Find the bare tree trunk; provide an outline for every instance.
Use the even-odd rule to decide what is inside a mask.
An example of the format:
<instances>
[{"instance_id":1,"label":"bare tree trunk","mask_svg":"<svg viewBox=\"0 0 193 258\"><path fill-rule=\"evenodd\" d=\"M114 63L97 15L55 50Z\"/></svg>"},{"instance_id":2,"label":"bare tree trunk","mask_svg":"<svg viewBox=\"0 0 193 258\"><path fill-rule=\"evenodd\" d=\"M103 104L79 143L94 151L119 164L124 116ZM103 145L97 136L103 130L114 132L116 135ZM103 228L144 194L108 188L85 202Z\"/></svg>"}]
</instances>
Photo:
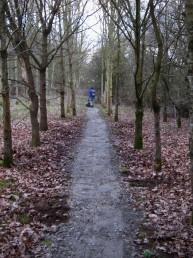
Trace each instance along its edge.
<instances>
[{"instance_id":1,"label":"bare tree trunk","mask_svg":"<svg viewBox=\"0 0 193 258\"><path fill-rule=\"evenodd\" d=\"M155 8L154 1L150 0L150 13L155 34L158 47L158 53L156 59L155 65L154 74L152 81L152 106L154 114L154 125L155 145L154 168L157 172L161 171L162 166L161 149L161 145L160 124L160 104L157 95L157 88L159 81L161 72L161 68L163 56L163 43L162 36L158 21L157 20L155 16Z\"/></svg>"},{"instance_id":2,"label":"bare tree trunk","mask_svg":"<svg viewBox=\"0 0 193 258\"><path fill-rule=\"evenodd\" d=\"M71 105L72 115L75 116L76 116L76 95L74 83L73 76L72 58L71 54L69 54L69 68L70 78L70 82L71 98Z\"/></svg>"},{"instance_id":3,"label":"bare tree trunk","mask_svg":"<svg viewBox=\"0 0 193 258\"><path fill-rule=\"evenodd\" d=\"M163 105L164 103L163 110L163 121L165 124L168 120L167 107L167 91L165 85L163 85L164 95L163 93L164 97L163 103L164 101Z\"/></svg>"},{"instance_id":4,"label":"bare tree trunk","mask_svg":"<svg viewBox=\"0 0 193 258\"><path fill-rule=\"evenodd\" d=\"M99 0L99 2L105 11L111 18L114 22L120 29L123 33L126 38L131 45L134 51L135 55L135 76L134 74L136 101L135 134L134 149L143 149L143 133L142 129L143 121L143 99L145 90L146 90L150 80L148 80L146 84L143 78L144 68L145 46L145 36L148 29L149 24L148 19L149 21L149 3L146 8L143 7L147 4L144 5L141 0L129 1L121 1L121 4L119 4L119 1L105 1ZM113 8L115 8L117 16L121 16L120 17L121 22L120 27L115 20L117 18L112 14L109 7L109 3L112 3ZM127 24L127 18L130 22L130 25Z\"/></svg>"},{"instance_id":5,"label":"bare tree trunk","mask_svg":"<svg viewBox=\"0 0 193 258\"><path fill-rule=\"evenodd\" d=\"M181 112L180 108L176 108L176 118L177 128L181 128L182 123L181 120Z\"/></svg>"},{"instance_id":6,"label":"bare tree trunk","mask_svg":"<svg viewBox=\"0 0 193 258\"><path fill-rule=\"evenodd\" d=\"M37 65L39 69L40 75L40 130L45 131L48 129L47 111L46 90L47 90L46 79L47 69L50 63L49 59L50 53L48 53L48 38L51 32L52 32L54 21L55 23L55 18L60 8L61 4L61 0L50 1L50 4L45 1L41 1L35 0L35 1L39 23L41 24L41 61L39 61L37 56L32 52L30 53L32 58L33 58Z\"/></svg>"},{"instance_id":7,"label":"bare tree trunk","mask_svg":"<svg viewBox=\"0 0 193 258\"><path fill-rule=\"evenodd\" d=\"M101 68L102 66L101 73L101 91L100 102L103 106L104 104L104 95L105 85L104 81L105 77L105 67L104 54L105 50L104 52L104 39L102 38L101 54Z\"/></svg>"},{"instance_id":8,"label":"bare tree trunk","mask_svg":"<svg viewBox=\"0 0 193 258\"><path fill-rule=\"evenodd\" d=\"M40 69L39 73L40 75L40 129L41 131L45 131L48 130L47 116L47 112L46 95L46 69Z\"/></svg>"},{"instance_id":9,"label":"bare tree trunk","mask_svg":"<svg viewBox=\"0 0 193 258\"><path fill-rule=\"evenodd\" d=\"M168 120L167 110L167 106L165 102L164 101L163 115L163 121L165 124Z\"/></svg>"},{"instance_id":10,"label":"bare tree trunk","mask_svg":"<svg viewBox=\"0 0 193 258\"><path fill-rule=\"evenodd\" d=\"M66 117L65 110L65 86L66 82L65 75L65 68L63 56L63 48L61 48L61 60L62 76L62 83L60 87L60 116L62 119Z\"/></svg>"},{"instance_id":11,"label":"bare tree trunk","mask_svg":"<svg viewBox=\"0 0 193 258\"><path fill-rule=\"evenodd\" d=\"M32 66L30 60L30 56L29 49L27 45L27 41L23 32L17 25L11 14L7 1L5 1L6 5L6 11L7 17L10 22L10 29L12 30L12 34L10 34L8 30L6 30L9 35L9 39L10 37L12 41L12 43L15 49L19 59L22 61L22 65L24 66L25 78L24 78L28 91L28 95L30 99L31 103L30 108L30 114L32 130L32 146L35 147L39 146L40 144L39 124L38 119L38 109L39 105L38 100L38 95L36 94L36 90L34 80L32 69Z\"/></svg>"},{"instance_id":12,"label":"bare tree trunk","mask_svg":"<svg viewBox=\"0 0 193 258\"><path fill-rule=\"evenodd\" d=\"M105 105L104 95L105 89L105 70L104 57L102 53L102 65L101 80L101 92L100 101L103 106Z\"/></svg>"},{"instance_id":13,"label":"bare tree trunk","mask_svg":"<svg viewBox=\"0 0 193 258\"><path fill-rule=\"evenodd\" d=\"M141 2L140 0L136 0L136 18L135 27L136 25L135 32L135 58L136 62L135 79L136 102L135 123L135 133L134 148L137 149L142 149L143 147L143 100L143 96L141 95L142 91L143 71L143 57L141 49L142 51L143 44L141 44L141 37L140 33L141 27L140 23L141 21Z\"/></svg>"},{"instance_id":14,"label":"bare tree trunk","mask_svg":"<svg viewBox=\"0 0 193 258\"><path fill-rule=\"evenodd\" d=\"M192 195L193 193L193 35L192 31L193 25L193 0L187 0L185 1L186 25L188 33L188 61L187 59L188 67L188 71L189 89L189 97L190 111L189 109L190 115L190 121L189 140L189 145L190 165L190 173L191 179ZM192 209L191 223L193 226L193 206L191 209Z\"/></svg>"},{"instance_id":15,"label":"bare tree trunk","mask_svg":"<svg viewBox=\"0 0 193 258\"><path fill-rule=\"evenodd\" d=\"M107 113L110 117L112 114L112 109L113 95L112 97L113 91L113 47L114 39L113 41L114 29L115 29L114 24L111 18L110 19L108 25L108 35L107 54L107 62L106 69L107 85L106 90L107 88ZM110 11L113 18L114 16L114 8L112 4L110 2Z\"/></svg>"},{"instance_id":16,"label":"bare tree trunk","mask_svg":"<svg viewBox=\"0 0 193 258\"><path fill-rule=\"evenodd\" d=\"M61 90L60 93L60 115L62 119L66 117L65 112L65 92Z\"/></svg>"},{"instance_id":17,"label":"bare tree trunk","mask_svg":"<svg viewBox=\"0 0 193 258\"><path fill-rule=\"evenodd\" d=\"M143 147L143 113L144 115L143 108L143 103L141 99L138 99L138 101L136 103L135 121L135 133L134 148L137 149L142 149Z\"/></svg>"},{"instance_id":18,"label":"bare tree trunk","mask_svg":"<svg viewBox=\"0 0 193 258\"><path fill-rule=\"evenodd\" d=\"M71 105L70 105L71 107L72 115L75 116L77 115L76 106L76 96L74 83L73 78L73 72L72 57L71 51L70 50L68 45L68 49L69 65L69 77L70 81L69 82L71 94Z\"/></svg>"},{"instance_id":19,"label":"bare tree trunk","mask_svg":"<svg viewBox=\"0 0 193 258\"><path fill-rule=\"evenodd\" d=\"M33 147L36 147L40 145L40 135L39 131L38 112L39 104L38 100L38 96L36 93L33 74L32 71L32 69L29 57L26 53L26 55L22 53L22 59L24 63L26 73L27 77L28 90L28 94L31 102L30 109L30 114L32 129L32 141L31 143Z\"/></svg>"},{"instance_id":20,"label":"bare tree trunk","mask_svg":"<svg viewBox=\"0 0 193 258\"><path fill-rule=\"evenodd\" d=\"M7 50L3 49L5 50L1 50L1 57L2 77L2 91L3 111L3 132L4 144L4 148L3 155L4 153L3 162L6 167L8 167L11 165L12 161L12 141L11 122L10 106L9 89L8 81L7 62Z\"/></svg>"},{"instance_id":21,"label":"bare tree trunk","mask_svg":"<svg viewBox=\"0 0 193 258\"><path fill-rule=\"evenodd\" d=\"M154 121L154 129L155 145L155 149L154 164L154 168L157 172L161 171L162 166L161 149L161 142L160 125L160 105L157 99L154 95L153 98L153 103Z\"/></svg>"},{"instance_id":22,"label":"bare tree trunk","mask_svg":"<svg viewBox=\"0 0 193 258\"><path fill-rule=\"evenodd\" d=\"M164 44L164 50L163 65L163 73L162 77L163 83L162 88L163 86L163 121L165 124L168 120L167 108L168 102L168 94L167 89L169 89L169 79L170 71L169 58L168 52L169 48L169 28L168 19L169 15L168 10L168 6L166 3L165 9L164 30L164 39L165 37Z\"/></svg>"},{"instance_id":23,"label":"bare tree trunk","mask_svg":"<svg viewBox=\"0 0 193 258\"><path fill-rule=\"evenodd\" d=\"M115 92L116 90L115 95L115 113L114 120L117 121L119 120L119 95L120 79L120 55L121 51L120 36L120 29L118 25L117 27L117 59L116 76L116 87ZM120 16L118 16L118 24L120 24ZM118 6L120 5L120 1L118 0Z\"/></svg>"},{"instance_id":24,"label":"bare tree trunk","mask_svg":"<svg viewBox=\"0 0 193 258\"><path fill-rule=\"evenodd\" d=\"M116 92L115 99L116 97L115 104L115 109L114 120L115 122L119 121L119 77L117 77L116 80Z\"/></svg>"},{"instance_id":25,"label":"bare tree trunk","mask_svg":"<svg viewBox=\"0 0 193 258\"><path fill-rule=\"evenodd\" d=\"M72 115L75 116L77 115L76 106L76 95L74 87L72 87L71 90L72 97L71 101Z\"/></svg>"},{"instance_id":26,"label":"bare tree trunk","mask_svg":"<svg viewBox=\"0 0 193 258\"><path fill-rule=\"evenodd\" d=\"M46 92L46 76L47 66L48 60L47 61L48 51L47 52L48 45L47 34L43 34L45 33L43 31L42 38L42 55L41 66L39 71L40 75L40 129L41 131L45 131L48 130L47 113Z\"/></svg>"},{"instance_id":27,"label":"bare tree trunk","mask_svg":"<svg viewBox=\"0 0 193 258\"><path fill-rule=\"evenodd\" d=\"M104 89L103 96L103 105L106 109L107 108L108 100L108 93L107 78L107 68L108 70L107 65L107 48L105 47L104 62L104 75L103 79L104 79L103 85Z\"/></svg>"},{"instance_id":28,"label":"bare tree trunk","mask_svg":"<svg viewBox=\"0 0 193 258\"><path fill-rule=\"evenodd\" d=\"M70 114L71 114L71 93L70 86L68 86L67 93L67 113Z\"/></svg>"},{"instance_id":29,"label":"bare tree trunk","mask_svg":"<svg viewBox=\"0 0 193 258\"><path fill-rule=\"evenodd\" d=\"M106 100L106 52L107 50L105 45L106 43L105 39L106 29L106 22L105 15L103 12L103 16L102 31L102 36L101 57L101 68L102 66L101 73L101 103L103 107L105 107L107 103Z\"/></svg>"},{"instance_id":30,"label":"bare tree trunk","mask_svg":"<svg viewBox=\"0 0 193 258\"><path fill-rule=\"evenodd\" d=\"M3 140L4 144L3 157L3 162L4 166L9 167L11 166L13 160L12 151L12 138L11 123L10 104L9 91L8 76L7 55L7 49L6 38L7 40L6 31L5 8L4 4L5 4L4 0L0 1L0 33L1 37L0 39L1 47L0 51L1 63L1 77L2 91L3 111Z\"/></svg>"},{"instance_id":31,"label":"bare tree trunk","mask_svg":"<svg viewBox=\"0 0 193 258\"><path fill-rule=\"evenodd\" d=\"M15 76L17 81L21 80L20 79L20 75L21 77L19 70L19 61L17 56L16 54L15 65ZM16 97L19 97L19 83L17 83L16 92Z\"/></svg>"},{"instance_id":32,"label":"bare tree trunk","mask_svg":"<svg viewBox=\"0 0 193 258\"><path fill-rule=\"evenodd\" d=\"M108 51L106 52L108 52L107 63L106 75L107 79L107 88L106 86L107 94L107 113L110 117L112 113L112 65L111 52L110 47L108 47Z\"/></svg>"},{"instance_id":33,"label":"bare tree trunk","mask_svg":"<svg viewBox=\"0 0 193 258\"><path fill-rule=\"evenodd\" d=\"M66 117L65 112L65 85L66 81L65 74L65 68L64 59L63 54L64 56L64 50L62 45L60 51L61 58L60 56L61 60L61 67L62 79L62 83L60 87L60 114L61 118L65 118ZM59 12L59 24L60 36L61 41L62 39L62 32L61 17Z\"/></svg>"},{"instance_id":34,"label":"bare tree trunk","mask_svg":"<svg viewBox=\"0 0 193 258\"><path fill-rule=\"evenodd\" d=\"M71 37L67 39L66 43L67 47L68 60L68 64L69 70L68 68L69 76L69 80L70 96L68 96L68 104L67 108L69 112L70 110L68 109L71 109L73 117L77 115L76 104L76 95L74 81L73 77L74 77L73 57L73 53L75 45L74 35L71 36ZM65 13L64 11L64 27L66 28L67 32L68 33L66 34L71 33L72 29L72 4L70 1L67 8ZM69 100L71 100L70 106L69 104Z\"/></svg>"}]
</instances>

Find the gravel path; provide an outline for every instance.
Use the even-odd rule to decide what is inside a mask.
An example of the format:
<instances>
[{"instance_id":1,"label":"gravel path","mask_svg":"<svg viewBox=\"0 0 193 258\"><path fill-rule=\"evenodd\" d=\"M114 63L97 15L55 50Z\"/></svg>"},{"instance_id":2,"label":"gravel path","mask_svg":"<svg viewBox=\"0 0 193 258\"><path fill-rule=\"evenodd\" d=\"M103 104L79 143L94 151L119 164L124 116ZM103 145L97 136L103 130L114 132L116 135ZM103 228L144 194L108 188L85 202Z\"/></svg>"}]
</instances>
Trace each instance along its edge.
<instances>
[{"instance_id":1,"label":"gravel path","mask_svg":"<svg viewBox=\"0 0 193 258\"><path fill-rule=\"evenodd\" d=\"M140 215L135 213L129 205L130 201L128 197L124 192L118 172L118 164L109 138L107 125L101 116L97 108L88 109L87 115L88 120L83 137L77 149L77 152L73 167L72 176L72 184L70 205L71 207L71 217L68 223L60 225L55 233L51 236L52 246L44 257L65 258L125 258L140 257L135 250L135 246L133 242L140 219Z\"/></svg>"}]
</instances>

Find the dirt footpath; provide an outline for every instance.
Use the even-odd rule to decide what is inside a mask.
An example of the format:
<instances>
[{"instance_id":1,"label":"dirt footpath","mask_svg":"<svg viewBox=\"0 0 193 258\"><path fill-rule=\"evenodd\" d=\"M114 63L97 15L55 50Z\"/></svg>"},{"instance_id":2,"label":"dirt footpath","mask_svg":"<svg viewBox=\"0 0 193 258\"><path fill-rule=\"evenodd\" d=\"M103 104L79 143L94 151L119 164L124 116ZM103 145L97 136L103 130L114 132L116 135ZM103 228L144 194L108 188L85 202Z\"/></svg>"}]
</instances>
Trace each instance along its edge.
<instances>
[{"instance_id":1,"label":"dirt footpath","mask_svg":"<svg viewBox=\"0 0 193 258\"><path fill-rule=\"evenodd\" d=\"M134 241L139 222L141 216L134 211L130 205L130 199L125 193L122 186L118 171L118 163L110 142L107 126L98 109L88 109L87 116L88 120L83 137L78 147L72 170L72 179L71 198L69 202L71 209L71 213L70 220L65 224L58 226L56 231L49 239L51 246L46 250L47 254L43 257L66 258L128 258L139 257Z\"/></svg>"}]
</instances>

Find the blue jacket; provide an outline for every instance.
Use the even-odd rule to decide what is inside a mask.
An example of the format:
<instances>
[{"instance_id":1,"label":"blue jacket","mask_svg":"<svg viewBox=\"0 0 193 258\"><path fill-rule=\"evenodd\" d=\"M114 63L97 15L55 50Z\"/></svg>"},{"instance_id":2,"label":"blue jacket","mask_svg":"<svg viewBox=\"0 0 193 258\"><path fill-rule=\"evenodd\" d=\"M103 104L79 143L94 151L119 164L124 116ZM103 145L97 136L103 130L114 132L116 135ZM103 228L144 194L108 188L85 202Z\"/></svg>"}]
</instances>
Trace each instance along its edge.
<instances>
[{"instance_id":1,"label":"blue jacket","mask_svg":"<svg viewBox=\"0 0 193 258\"><path fill-rule=\"evenodd\" d=\"M95 98L95 94L96 95L95 89L91 88L90 87L88 94L89 98L92 100L96 99Z\"/></svg>"}]
</instances>

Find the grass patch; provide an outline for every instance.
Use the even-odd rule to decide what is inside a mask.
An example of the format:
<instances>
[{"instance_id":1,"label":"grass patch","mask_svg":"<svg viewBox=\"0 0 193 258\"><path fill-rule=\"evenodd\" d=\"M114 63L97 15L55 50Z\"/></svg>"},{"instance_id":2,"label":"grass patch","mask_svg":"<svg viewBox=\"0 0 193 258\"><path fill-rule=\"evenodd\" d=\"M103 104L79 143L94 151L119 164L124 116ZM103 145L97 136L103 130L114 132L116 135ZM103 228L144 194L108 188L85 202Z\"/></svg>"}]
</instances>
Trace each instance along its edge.
<instances>
[{"instance_id":1,"label":"grass patch","mask_svg":"<svg viewBox=\"0 0 193 258\"><path fill-rule=\"evenodd\" d=\"M154 256L154 254L149 250L145 250L143 256L144 254L144 258L153 258Z\"/></svg>"},{"instance_id":2,"label":"grass patch","mask_svg":"<svg viewBox=\"0 0 193 258\"><path fill-rule=\"evenodd\" d=\"M49 239L46 239L42 241L43 245L48 246L46 247L51 247L52 243L53 242Z\"/></svg>"},{"instance_id":3,"label":"grass patch","mask_svg":"<svg viewBox=\"0 0 193 258\"><path fill-rule=\"evenodd\" d=\"M7 188L11 186L11 181L9 180L2 180L4 179L0 180L0 190L6 189Z\"/></svg>"},{"instance_id":4,"label":"grass patch","mask_svg":"<svg viewBox=\"0 0 193 258\"><path fill-rule=\"evenodd\" d=\"M119 169L120 172L124 174L128 174L129 170L128 167L120 166Z\"/></svg>"},{"instance_id":5,"label":"grass patch","mask_svg":"<svg viewBox=\"0 0 193 258\"><path fill-rule=\"evenodd\" d=\"M31 219L28 214L22 213L24 214L19 214L18 217L19 222L23 225L29 224L31 220Z\"/></svg>"}]
</instances>

